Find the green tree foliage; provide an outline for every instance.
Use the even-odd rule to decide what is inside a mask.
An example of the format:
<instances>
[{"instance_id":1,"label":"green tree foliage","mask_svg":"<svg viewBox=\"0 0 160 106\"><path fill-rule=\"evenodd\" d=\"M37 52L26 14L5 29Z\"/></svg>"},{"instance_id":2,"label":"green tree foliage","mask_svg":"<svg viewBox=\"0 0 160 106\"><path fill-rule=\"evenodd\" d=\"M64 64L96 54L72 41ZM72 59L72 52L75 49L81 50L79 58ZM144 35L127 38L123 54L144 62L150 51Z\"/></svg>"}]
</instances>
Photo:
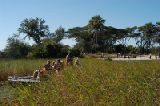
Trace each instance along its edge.
<instances>
[{"instance_id":1,"label":"green tree foliage","mask_svg":"<svg viewBox=\"0 0 160 106\"><path fill-rule=\"evenodd\" d=\"M158 47L152 47L150 50L151 53L156 53L158 55L160 52L160 46Z\"/></svg>"},{"instance_id":2,"label":"green tree foliage","mask_svg":"<svg viewBox=\"0 0 160 106\"><path fill-rule=\"evenodd\" d=\"M28 37L29 39L32 38L33 38L33 40L37 43L35 44L40 45L41 41L41 37L50 36L49 29L48 25L44 25L45 21L44 20L40 18L32 19L33 18L27 19L27 18L23 20L20 25L20 28L18 29L19 33L23 33L26 34L25 38Z\"/></svg>"},{"instance_id":3,"label":"green tree foliage","mask_svg":"<svg viewBox=\"0 0 160 106\"><path fill-rule=\"evenodd\" d=\"M44 51L42 47L38 47L34 49L32 53L32 56L35 58L44 58L44 54L45 56Z\"/></svg>"},{"instance_id":4,"label":"green tree foliage","mask_svg":"<svg viewBox=\"0 0 160 106\"><path fill-rule=\"evenodd\" d=\"M115 52L117 53L121 53L122 51L126 51L123 49L125 49L124 45L120 44L121 45L115 45Z\"/></svg>"},{"instance_id":5,"label":"green tree foliage","mask_svg":"<svg viewBox=\"0 0 160 106\"><path fill-rule=\"evenodd\" d=\"M45 52L46 56L44 56L48 58L59 57L60 55L61 49L61 45L57 44L53 45L47 45L45 49Z\"/></svg>"},{"instance_id":6,"label":"green tree foliage","mask_svg":"<svg viewBox=\"0 0 160 106\"><path fill-rule=\"evenodd\" d=\"M107 52L108 51L113 52L113 45L117 43L115 42L119 41L121 44L126 45L126 42L128 35L132 33L136 28L136 27L125 29L117 29L113 27L109 26L110 27L104 26L104 24L105 20L103 19L98 15L93 17L92 18L89 22L87 26L81 27L75 27L67 31L69 35L67 36L70 38L74 37L78 43L75 46L78 48L82 51L87 52L91 52L93 53L99 51L103 52Z\"/></svg>"},{"instance_id":7,"label":"green tree foliage","mask_svg":"<svg viewBox=\"0 0 160 106\"><path fill-rule=\"evenodd\" d=\"M63 45L59 43L56 43L56 42L52 40L52 38L47 37L42 40L42 44L41 44L43 51L44 49L44 53L45 55L44 56L48 58L51 58L60 56L61 58L61 50L63 47Z\"/></svg>"},{"instance_id":8,"label":"green tree foliage","mask_svg":"<svg viewBox=\"0 0 160 106\"><path fill-rule=\"evenodd\" d=\"M56 43L60 43L60 42L65 36L65 30L61 25L60 27L56 29L55 33L53 35L53 39Z\"/></svg>"},{"instance_id":9,"label":"green tree foliage","mask_svg":"<svg viewBox=\"0 0 160 106\"><path fill-rule=\"evenodd\" d=\"M22 41L18 39L19 35L14 34L14 36L8 38L7 43L7 45L5 49L5 53L7 57L14 58L22 58L26 57L29 52L31 51L31 46L30 48L29 44L25 43Z\"/></svg>"},{"instance_id":10,"label":"green tree foliage","mask_svg":"<svg viewBox=\"0 0 160 106\"><path fill-rule=\"evenodd\" d=\"M65 57L68 53L69 48L64 45L58 43L52 42L54 41L48 41L49 40L49 39L46 38L45 40L46 40L45 42L43 39L42 45L41 43L41 46L34 46L33 49L32 56L35 58L54 58L61 57L65 58ZM47 41L46 43L47 40L48 42Z\"/></svg>"},{"instance_id":11,"label":"green tree foliage","mask_svg":"<svg viewBox=\"0 0 160 106\"><path fill-rule=\"evenodd\" d=\"M94 40L96 44L100 43L97 41L100 39L101 41L101 36L100 36L103 31L104 27L104 24L105 20L101 17L99 16L101 15L97 15L93 17L92 18L89 22L88 25L88 31L89 33L93 33Z\"/></svg>"},{"instance_id":12,"label":"green tree foliage","mask_svg":"<svg viewBox=\"0 0 160 106\"><path fill-rule=\"evenodd\" d=\"M73 56L77 57L80 56L80 50L79 49L74 47L75 48L70 49L70 51L71 51Z\"/></svg>"},{"instance_id":13,"label":"green tree foliage","mask_svg":"<svg viewBox=\"0 0 160 106\"><path fill-rule=\"evenodd\" d=\"M136 43L140 49L141 51L141 53L147 52L148 53L150 48L154 45L154 42L152 42L156 39L157 33L157 29L154 24L153 25L152 22L148 23L143 26L138 27L138 33L135 34L139 36L136 36Z\"/></svg>"},{"instance_id":14,"label":"green tree foliage","mask_svg":"<svg viewBox=\"0 0 160 106\"><path fill-rule=\"evenodd\" d=\"M18 34L13 37L8 38L8 44L5 50L7 54L7 56L14 57L14 58L25 57L28 53L28 57L42 58L63 57L67 55L69 50L71 50L75 56L81 55L80 54L80 52L89 52L87 53L93 52L91 53L100 52L107 52L111 53L116 52L121 52L125 53L134 52L134 53L138 52L142 53L147 52L149 52L149 49L156 43L160 43L160 22L155 23L157 24L152 24L151 22L137 28L136 26L130 28L128 27L125 29L117 29L111 26L104 26L105 21L100 15L96 15L90 19L87 25L82 27L74 27L69 29L65 33L65 29L61 26L60 27L56 29L55 33L50 34L48 25L44 25L45 22L44 19L39 18L33 19L32 18L28 19L27 18L22 21L18 30L19 32L27 35L24 38L28 37L29 39L31 38L35 41L36 45L32 45L32 50L31 52L31 47L27 44L18 39ZM77 43L76 44L72 49L71 49L64 45L60 44L60 41L66 37L71 38L75 38ZM129 38L135 38L136 43L138 47L136 48L132 46L127 46L127 42L131 39ZM117 41L121 45L115 45Z\"/></svg>"},{"instance_id":15,"label":"green tree foliage","mask_svg":"<svg viewBox=\"0 0 160 106\"><path fill-rule=\"evenodd\" d=\"M155 43L159 43L160 45L160 22L156 22L156 26L155 24L156 30L156 36L157 34L155 41Z\"/></svg>"},{"instance_id":16,"label":"green tree foliage","mask_svg":"<svg viewBox=\"0 0 160 106\"><path fill-rule=\"evenodd\" d=\"M102 40L105 47L104 46L105 51L111 52L112 50L113 52L113 45L117 44L115 43L118 42L121 44L124 44L125 45L126 38L125 40L125 38L127 34L127 31L124 29L117 29L111 26L105 26L104 28L104 32L102 36Z\"/></svg>"},{"instance_id":17,"label":"green tree foliage","mask_svg":"<svg viewBox=\"0 0 160 106\"><path fill-rule=\"evenodd\" d=\"M128 54L129 53L135 54L139 52L139 50L132 45L128 45L130 46L127 46L126 50Z\"/></svg>"},{"instance_id":18,"label":"green tree foliage","mask_svg":"<svg viewBox=\"0 0 160 106\"><path fill-rule=\"evenodd\" d=\"M127 43L131 38L135 38L136 43L139 48L140 48L140 52L148 52L148 51L155 43L156 42L160 42L159 38L160 36L160 22L157 22L155 25L151 23L148 23L143 26L138 27L136 26L130 28L128 27L125 29L117 29L111 26L104 26L104 24L105 20L99 15L97 15L91 18L91 21L90 19L87 26L81 27L75 27L67 31L68 34L68 38L75 38L78 43L74 46L82 51L87 52L95 52L99 51L104 52L112 52L114 51L116 42L117 42L124 46L123 52L127 53L132 51L129 49L127 49ZM137 51L137 47L133 52Z\"/></svg>"},{"instance_id":19,"label":"green tree foliage","mask_svg":"<svg viewBox=\"0 0 160 106\"><path fill-rule=\"evenodd\" d=\"M69 50L70 49L64 46L62 46L60 54L60 57L65 58L68 53Z\"/></svg>"},{"instance_id":20,"label":"green tree foliage","mask_svg":"<svg viewBox=\"0 0 160 106\"><path fill-rule=\"evenodd\" d=\"M83 26L85 27L77 27L70 29L69 28L67 32L68 34L68 38L75 38L76 40L76 42L79 42L75 45L77 49L78 47L81 51L88 52L90 51L90 45L93 44L93 40L91 39L93 39L92 34L88 33L88 29L87 26Z\"/></svg>"}]
</instances>

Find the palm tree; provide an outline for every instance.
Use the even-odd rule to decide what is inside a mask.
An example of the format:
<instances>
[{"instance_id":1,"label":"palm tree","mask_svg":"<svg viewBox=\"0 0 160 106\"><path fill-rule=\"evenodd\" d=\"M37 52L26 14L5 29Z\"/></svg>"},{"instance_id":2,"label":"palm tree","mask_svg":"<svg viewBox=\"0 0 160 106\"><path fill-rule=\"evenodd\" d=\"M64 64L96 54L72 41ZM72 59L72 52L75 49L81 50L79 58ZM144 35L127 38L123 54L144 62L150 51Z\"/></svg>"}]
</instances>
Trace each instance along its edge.
<instances>
[{"instance_id":1,"label":"palm tree","mask_svg":"<svg viewBox=\"0 0 160 106\"><path fill-rule=\"evenodd\" d=\"M99 16L101 15L97 15L93 17L92 18L89 22L88 25L88 31L89 33L93 33L94 40L97 45L98 41L98 35L101 35L99 34L103 32L104 24L105 20L103 19L101 19L103 18Z\"/></svg>"}]
</instances>

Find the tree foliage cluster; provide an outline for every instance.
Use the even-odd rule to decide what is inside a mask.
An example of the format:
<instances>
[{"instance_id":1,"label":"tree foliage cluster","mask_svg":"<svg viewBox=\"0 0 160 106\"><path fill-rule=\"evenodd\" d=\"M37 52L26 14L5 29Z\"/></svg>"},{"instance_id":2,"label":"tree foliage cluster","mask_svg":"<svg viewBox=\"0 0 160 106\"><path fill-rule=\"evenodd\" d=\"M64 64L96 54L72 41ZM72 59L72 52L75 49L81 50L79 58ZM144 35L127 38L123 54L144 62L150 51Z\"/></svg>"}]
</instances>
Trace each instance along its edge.
<instances>
[{"instance_id":1,"label":"tree foliage cluster","mask_svg":"<svg viewBox=\"0 0 160 106\"><path fill-rule=\"evenodd\" d=\"M46 38L42 41L41 45L36 45L36 44L31 46L23 41L23 40L18 39L18 37L13 36L8 38L8 44L5 50L6 57L11 58L51 58L62 57L64 58L68 53L68 51L72 51L74 55L74 56L78 56L80 55L80 51L74 48L70 48L69 46L58 43L51 41L48 42L48 39L47 41L45 40L50 38Z\"/></svg>"},{"instance_id":2,"label":"tree foliage cluster","mask_svg":"<svg viewBox=\"0 0 160 106\"><path fill-rule=\"evenodd\" d=\"M68 51L73 51L75 55L80 55L80 51L79 50L75 51L75 49L72 50L69 46L61 44L60 41L64 38L66 34L64 33L65 29L61 26L54 32L56 33L51 33L50 34L48 25L45 25L45 21L44 20L40 18L32 19L33 18L27 19L27 18L23 20L20 25L20 28L18 28L19 34L15 34L11 37L8 38L7 43L5 50L6 57L13 58L26 58L26 57L30 58L34 57L35 58L48 58L61 57L65 57L68 53ZM19 38L19 37L21 33L22 33L26 35L24 38L24 40L27 36L30 40L31 37L35 42L35 44L31 46L29 44L24 42L25 41Z\"/></svg>"},{"instance_id":3,"label":"tree foliage cluster","mask_svg":"<svg viewBox=\"0 0 160 106\"><path fill-rule=\"evenodd\" d=\"M7 43L8 43L5 49L5 53L7 57L16 58L32 57L41 58L64 57L69 52L67 51L72 51L74 55L75 56L79 56L81 51L82 52L94 53L97 52L109 52L107 53L119 52L130 53L128 52L137 53L142 53L147 52L145 53L151 52L152 48L155 43L160 43L160 22L156 22L156 24L152 24L152 22L151 22L139 27L135 26L130 28L129 27L125 29L118 29L111 26L106 26L104 25L105 21L100 15L96 15L90 19L87 25L83 27L75 27L71 28L66 31L65 30L62 26L56 29L55 33L50 33L48 25L45 25L45 23L44 19L39 18L33 19L32 18L28 19L27 18L22 21L20 25L20 28L18 28L19 34L13 36L8 38ZM68 37L69 38L75 38L77 43L76 44L71 50L68 46L67 46L60 43L61 40ZM27 36L30 40L31 37L35 42L35 44L31 46L18 38L21 33L25 34L24 40ZM134 47L131 45L128 46L127 43L131 38L136 40L135 41L138 47ZM116 45L117 42L119 42L119 45Z\"/></svg>"},{"instance_id":4,"label":"tree foliage cluster","mask_svg":"<svg viewBox=\"0 0 160 106\"><path fill-rule=\"evenodd\" d=\"M6 47L4 53L5 51L5 56L9 58L19 58L22 57L20 58L27 56L28 52L32 51L31 50L31 46L27 43L24 43L23 40L19 39L19 35L15 34L13 36L8 38L7 43L8 43Z\"/></svg>"},{"instance_id":5,"label":"tree foliage cluster","mask_svg":"<svg viewBox=\"0 0 160 106\"><path fill-rule=\"evenodd\" d=\"M156 22L156 24L152 24L152 22L148 23L143 26L138 27L136 26L129 28L129 27L125 29L117 29L111 26L105 26L104 24L105 20L100 17L99 15L92 17L92 19L87 23L89 24L83 27L75 27L67 30L68 36L70 38L75 38L78 43L77 42L76 47L78 47L85 52L91 52L93 53L98 51L105 52L124 52L128 53L134 50L128 49L127 40L128 42L131 38L136 40L135 41L137 46L137 50L136 51L140 53L148 53L151 47L153 47L154 44L160 42L159 38L160 36L160 22ZM116 46L117 41L120 45L118 46ZM119 46L123 46L121 50L120 50ZM132 49L134 48L136 47L132 47Z\"/></svg>"}]
</instances>

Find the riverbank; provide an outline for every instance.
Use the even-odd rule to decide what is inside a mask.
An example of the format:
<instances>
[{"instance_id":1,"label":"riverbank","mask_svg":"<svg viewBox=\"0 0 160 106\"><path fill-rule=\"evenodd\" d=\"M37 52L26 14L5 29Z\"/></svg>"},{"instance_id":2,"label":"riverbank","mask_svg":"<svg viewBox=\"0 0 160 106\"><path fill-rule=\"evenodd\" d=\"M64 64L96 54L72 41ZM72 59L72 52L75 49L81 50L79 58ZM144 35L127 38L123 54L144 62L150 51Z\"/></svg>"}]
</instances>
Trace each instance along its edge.
<instances>
[{"instance_id":1,"label":"riverbank","mask_svg":"<svg viewBox=\"0 0 160 106\"><path fill-rule=\"evenodd\" d=\"M126 61L139 60L137 61L144 60L149 60L147 61L152 60L160 60L160 58L157 56L156 58L153 54L151 57L151 60L149 55L137 55L136 58L130 58L129 56L129 59L127 55L125 58L123 57L116 58L112 58L113 61Z\"/></svg>"}]
</instances>

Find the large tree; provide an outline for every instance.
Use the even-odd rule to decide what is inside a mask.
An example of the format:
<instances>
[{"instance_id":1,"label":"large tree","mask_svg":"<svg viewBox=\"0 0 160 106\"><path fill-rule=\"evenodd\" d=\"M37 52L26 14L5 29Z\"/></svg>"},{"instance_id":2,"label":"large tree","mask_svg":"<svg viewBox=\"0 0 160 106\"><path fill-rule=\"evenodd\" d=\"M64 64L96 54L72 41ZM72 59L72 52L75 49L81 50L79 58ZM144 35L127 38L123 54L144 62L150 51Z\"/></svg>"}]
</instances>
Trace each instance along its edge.
<instances>
[{"instance_id":1,"label":"large tree","mask_svg":"<svg viewBox=\"0 0 160 106\"><path fill-rule=\"evenodd\" d=\"M141 47L142 52L146 52L144 50L146 49L148 53L148 50L151 46L152 45L155 43L153 42L156 37L156 32L157 34L156 29L156 28L154 24L153 25L151 21L150 23L148 23L143 26L138 27L139 37L141 39L137 40L137 43L135 44L139 45L140 49Z\"/></svg>"},{"instance_id":2,"label":"large tree","mask_svg":"<svg viewBox=\"0 0 160 106\"><path fill-rule=\"evenodd\" d=\"M7 41L7 45L4 52L5 52L6 56L10 58L23 58L27 56L27 55L31 50L31 49L30 45L19 39L19 35L15 34L11 37L9 37Z\"/></svg>"},{"instance_id":3,"label":"large tree","mask_svg":"<svg viewBox=\"0 0 160 106\"><path fill-rule=\"evenodd\" d=\"M101 15L97 15L93 17L91 18L93 19L89 20L88 27L88 31L89 33L93 33L94 40L97 45L98 43L98 39L99 37L101 41L101 36L98 35L101 35L102 31L103 33L104 24L105 20L101 17L99 16Z\"/></svg>"},{"instance_id":4,"label":"large tree","mask_svg":"<svg viewBox=\"0 0 160 106\"><path fill-rule=\"evenodd\" d=\"M76 45L77 48L81 49L81 51L88 52L90 51L90 47L92 43L92 36L89 32L88 34L88 27L86 26L82 27L75 27L71 29L68 29L67 34L68 32L68 38L75 38L76 40L76 42L78 42Z\"/></svg>"},{"instance_id":5,"label":"large tree","mask_svg":"<svg viewBox=\"0 0 160 106\"><path fill-rule=\"evenodd\" d=\"M19 33L23 33L27 35L23 38L29 37L27 38L31 39L29 38L33 38L33 39L36 43L38 46L41 42L41 37L49 36L50 35L49 30L49 29L48 25L44 25L45 22L44 19L39 18L33 19L32 18L28 19L27 18L23 20L20 25L20 28L18 29Z\"/></svg>"},{"instance_id":6,"label":"large tree","mask_svg":"<svg viewBox=\"0 0 160 106\"><path fill-rule=\"evenodd\" d=\"M130 29L127 30L131 30L130 33L131 31L133 32L129 34L129 37L135 38L136 44L140 49L140 51L141 53L148 52L149 49L154 45L159 33L159 28L158 21L156 24L152 24L152 22L148 23L144 24L146 25L141 26L136 29L136 27L134 27ZM147 51L145 51L146 49Z\"/></svg>"},{"instance_id":7,"label":"large tree","mask_svg":"<svg viewBox=\"0 0 160 106\"><path fill-rule=\"evenodd\" d=\"M159 43L160 45L160 22L156 22L156 26L155 24L156 30L156 36L157 34L155 41L155 43Z\"/></svg>"},{"instance_id":8,"label":"large tree","mask_svg":"<svg viewBox=\"0 0 160 106\"><path fill-rule=\"evenodd\" d=\"M117 36L118 31L119 30L111 26L106 27L108 26L105 26L104 29L104 33L102 35L102 40L104 44L104 50L109 52L113 52L113 45L116 44L116 41L121 38L117 37L118 35Z\"/></svg>"}]
</instances>

